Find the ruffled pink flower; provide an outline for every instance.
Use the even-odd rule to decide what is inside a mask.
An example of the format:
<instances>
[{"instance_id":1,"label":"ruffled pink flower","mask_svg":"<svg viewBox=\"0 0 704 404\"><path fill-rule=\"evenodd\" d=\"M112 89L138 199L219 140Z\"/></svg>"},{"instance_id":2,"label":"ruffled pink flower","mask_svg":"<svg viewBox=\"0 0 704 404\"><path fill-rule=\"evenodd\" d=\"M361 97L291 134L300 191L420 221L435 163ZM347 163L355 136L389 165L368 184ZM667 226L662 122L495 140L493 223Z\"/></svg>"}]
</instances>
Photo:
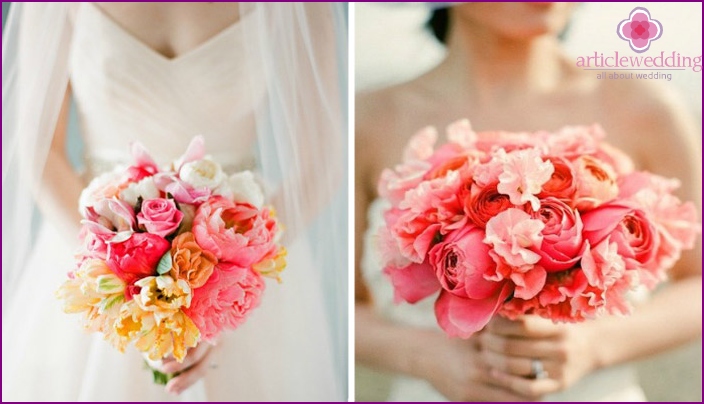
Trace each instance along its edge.
<instances>
[{"instance_id":1,"label":"ruffled pink flower","mask_svg":"<svg viewBox=\"0 0 704 404\"><path fill-rule=\"evenodd\" d=\"M397 221L391 230L397 238L401 252L408 259L413 262L420 263L425 260L425 256L436 238L440 235L460 227L466 222L461 202L458 195L461 184L458 172L451 172L446 177L423 182L413 189L406 193L404 200L399 204L399 215Z\"/></svg>"},{"instance_id":2,"label":"ruffled pink flower","mask_svg":"<svg viewBox=\"0 0 704 404\"><path fill-rule=\"evenodd\" d=\"M529 202L535 211L539 208L539 199L535 196L540 193L543 185L551 179L554 168L550 161L544 161L541 157L540 151L536 149L527 149L512 152L507 155L505 163L503 165L503 172L498 176L499 184L497 188L500 193L508 195L512 203L519 206Z\"/></svg>"},{"instance_id":3,"label":"ruffled pink flower","mask_svg":"<svg viewBox=\"0 0 704 404\"><path fill-rule=\"evenodd\" d=\"M522 210L511 208L500 213L487 222L485 243L491 246L494 253L506 262L509 266L518 267L539 263L541 256L534 251L540 248L543 240L542 231L546 225L539 220L532 219L530 215Z\"/></svg>"},{"instance_id":4,"label":"ruffled pink flower","mask_svg":"<svg viewBox=\"0 0 704 404\"><path fill-rule=\"evenodd\" d=\"M221 261L247 268L259 262L268 255L274 252L276 247L275 240L278 230L276 222L268 209L260 210L251 205L244 203L236 203L220 196L214 196L201 204L196 213L192 231L195 235L197 243L204 249L210 251Z\"/></svg>"},{"instance_id":5,"label":"ruffled pink flower","mask_svg":"<svg viewBox=\"0 0 704 404\"><path fill-rule=\"evenodd\" d=\"M407 162L425 160L432 156L434 152L434 147L438 137L437 131L433 126L429 126L422 129L412 136L408 144L404 150L403 157L403 161Z\"/></svg>"},{"instance_id":6,"label":"ruffled pink flower","mask_svg":"<svg viewBox=\"0 0 704 404\"><path fill-rule=\"evenodd\" d=\"M156 268L159 261L165 253L167 253L172 245L164 238L154 234L146 233L133 233L131 237L121 242L114 242L109 244L107 262L109 268L119 277L129 285L144 277L156 275Z\"/></svg>"},{"instance_id":7,"label":"ruffled pink flower","mask_svg":"<svg viewBox=\"0 0 704 404\"><path fill-rule=\"evenodd\" d=\"M207 282L201 287L194 289L190 306L182 310L193 321L199 330L203 339L207 341L215 337L226 328L235 329L246 321L249 314L260 304L261 296L265 288L265 283L260 275L250 269L243 268L233 265L220 263L215 268Z\"/></svg>"},{"instance_id":8,"label":"ruffled pink flower","mask_svg":"<svg viewBox=\"0 0 704 404\"><path fill-rule=\"evenodd\" d=\"M457 296L473 299L482 299L492 296L502 286L502 282L493 282L485 279L485 275L493 272L496 265L489 254L489 247L482 242L485 235L483 230L477 227L469 225L449 233L444 240L433 247L429 253L429 261L442 288Z\"/></svg>"},{"instance_id":9,"label":"ruffled pink flower","mask_svg":"<svg viewBox=\"0 0 704 404\"><path fill-rule=\"evenodd\" d=\"M605 289L612 286L619 279L623 276L626 269L624 260L618 253L618 244L609 242L608 238L592 248L587 244L581 262L582 269L590 285L594 286L600 289Z\"/></svg>"},{"instance_id":10,"label":"ruffled pink flower","mask_svg":"<svg viewBox=\"0 0 704 404\"><path fill-rule=\"evenodd\" d=\"M385 169L381 174L378 190L380 196L388 200L395 205L401 202L405 196L406 192L416 187L422 180L430 168L430 163L418 160L413 160L406 163L396 166L395 170Z\"/></svg>"},{"instance_id":11,"label":"ruffled pink flower","mask_svg":"<svg viewBox=\"0 0 704 404\"><path fill-rule=\"evenodd\" d=\"M542 257L538 263L549 272L564 270L571 268L578 262L584 249L582 234L583 225L579 213L574 211L562 201L553 197L542 199L540 209L532 214L533 219L542 221L545 225L542 231L543 239L540 248L535 251Z\"/></svg>"},{"instance_id":12,"label":"ruffled pink flower","mask_svg":"<svg viewBox=\"0 0 704 404\"><path fill-rule=\"evenodd\" d=\"M160 198L144 200L140 212L137 216L137 220L139 225L144 227L148 233L156 234L162 237L166 237L178 229L183 218L184 214L178 210L173 200Z\"/></svg>"},{"instance_id":13,"label":"ruffled pink flower","mask_svg":"<svg viewBox=\"0 0 704 404\"><path fill-rule=\"evenodd\" d=\"M554 156L560 156L568 159L572 159L584 155L594 154L598 149L598 141L604 138L606 135L600 125L592 125L590 126L567 126L554 133L543 132L541 136L548 147L548 154Z\"/></svg>"}]
</instances>

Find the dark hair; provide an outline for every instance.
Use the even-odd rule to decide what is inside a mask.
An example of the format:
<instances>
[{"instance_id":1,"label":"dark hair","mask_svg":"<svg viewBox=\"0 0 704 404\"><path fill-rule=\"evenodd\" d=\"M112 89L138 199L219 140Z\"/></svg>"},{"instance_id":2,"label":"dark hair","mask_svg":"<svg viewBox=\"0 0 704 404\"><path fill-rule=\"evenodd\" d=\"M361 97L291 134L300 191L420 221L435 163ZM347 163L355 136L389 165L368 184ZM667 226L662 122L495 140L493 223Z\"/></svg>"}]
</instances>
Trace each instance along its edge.
<instances>
[{"instance_id":1,"label":"dark hair","mask_svg":"<svg viewBox=\"0 0 704 404\"><path fill-rule=\"evenodd\" d=\"M431 31L437 40L442 43L446 45L447 36L449 31L450 23L450 17L449 8L440 8L433 11L430 18L426 24L426 25Z\"/></svg>"}]
</instances>

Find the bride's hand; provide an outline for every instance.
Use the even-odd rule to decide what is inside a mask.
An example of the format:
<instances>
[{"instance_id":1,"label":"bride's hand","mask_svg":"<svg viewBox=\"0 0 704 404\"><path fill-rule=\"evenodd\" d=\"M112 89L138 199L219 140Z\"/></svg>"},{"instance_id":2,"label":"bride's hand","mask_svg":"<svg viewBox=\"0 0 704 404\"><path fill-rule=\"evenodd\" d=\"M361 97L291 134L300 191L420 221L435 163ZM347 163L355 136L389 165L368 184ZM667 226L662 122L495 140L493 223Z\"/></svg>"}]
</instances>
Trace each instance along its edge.
<instances>
[{"instance_id":1,"label":"bride's hand","mask_svg":"<svg viewBox=\"0 0 704 404\"><path fill-rule=\"evenodd\" d=\"M481 336L481 354L483 359L491 369L490 374L495 382L519 394L535 398L566 389L597 368L594 351L596 338L589 323L573 324L555 324L548 320L534 316L525 316L517 320L513 321L498 317L493 319ZM541 378L535 378L533 360L539 361L546 374Z\"/></svg>"},{"instance_id":2,"label":"bride's hand","mask_svg":"<svg viewBox=\"0 0 704 404\"><path fill-rule=\"evenodd\" d=\"M162 360L159 366L153 367L163 373L168 374L183 372L172 379L166 384L165 388L167 392L178 395L203 377L209 369L215 365L212 362L214 357L213 352L219 347L208 342L202 342L194 348L189 349L183 362L179 363L172 357L166 358Z\"/></svg>"},{"instance_id":3,"label":"bride's hand","mask_svg":"<svg viewBox=\"0 0 704 404\"><path fill-rule=\"evenodd\" d=\"M439 392L452 401L492 401L515 402L525 401L529 398L522 394L513 392L496 384L490 374L490 368L483 359L480 351L477 337L466 340L449 339L442 335L427 356L430 360L426 362L422 376L432 384Z\"/></svg>"}]
</instances>

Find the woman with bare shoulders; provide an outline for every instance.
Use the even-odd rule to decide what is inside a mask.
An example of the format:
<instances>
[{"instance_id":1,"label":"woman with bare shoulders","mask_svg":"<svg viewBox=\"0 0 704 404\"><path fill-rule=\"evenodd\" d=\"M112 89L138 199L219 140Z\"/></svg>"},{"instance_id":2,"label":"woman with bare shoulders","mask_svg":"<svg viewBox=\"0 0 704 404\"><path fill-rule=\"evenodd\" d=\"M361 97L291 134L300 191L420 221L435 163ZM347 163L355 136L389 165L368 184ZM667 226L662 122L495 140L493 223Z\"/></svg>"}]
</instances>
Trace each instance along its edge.
<instances>
[{"instance_id":1,"label":"woman with bare shoulders","mask_svg":"<svg viewBox=\"0 0 704 404\"><path fill-rule=\"evenodd\" d=\"M356 293L356 358L359 363L398 374L391 386L390 400L522 401L543 400L574 401L638 401L646 398L629 363L696 339L701 333L701 244L684 255L670 273L671 283L637 306L634 315L624 318L608 317L577 324L556 324L530 315L513 322L497 317L483 331L467 340L449 339L436 326L431 302L424 301L414 305L393 305L391 287L383 277L374 251L373 234L383 223L376 187L382 169L399 164L404 146L417 130L430 124L440 129L459 119L469 117L474 131L495 130L521 131L556 130L565 125L602 124L610 143L629 154L639 168L682 180L679 198L700 202L701 187L699 147L695 137L699 129L679 101L658 87L635 82L601 81L576 67L562 51L558 35L563 31L576 5L572 3L469 3L450 7L446 42L448 55L436 68L409 82L358 96L356 104ZM531 378L531 362L540 360L549 377L540 379Z\"/></svg>"}]
</instances>

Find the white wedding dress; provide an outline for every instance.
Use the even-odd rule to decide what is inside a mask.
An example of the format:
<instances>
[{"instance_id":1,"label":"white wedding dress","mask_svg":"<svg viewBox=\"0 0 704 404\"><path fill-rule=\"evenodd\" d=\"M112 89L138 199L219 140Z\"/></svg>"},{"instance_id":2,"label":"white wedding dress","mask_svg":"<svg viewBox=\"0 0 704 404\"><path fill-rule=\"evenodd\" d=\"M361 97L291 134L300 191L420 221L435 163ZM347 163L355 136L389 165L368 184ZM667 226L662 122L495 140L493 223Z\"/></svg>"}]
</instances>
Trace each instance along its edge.
<instances>
[{"instance_id":1,"label":"white wedding dress","mask_svg":"<svg viewBox=\"0 0 704 404\"><path fill-rule=\"evenodd\" d=\"M361 264L363 275L372 295L376 310L382 315L392 321L418 327L439 329L434 314L434 299L429 297L413 305L405 303L393 304L393 289L390 282L382 273L380 254L376 245L376 235L380 227L384 225L383 212L387 207L387 202L377 198L370 206L368 212L368 226L364 240L364 252ZM634 367L626 365L598 371L588 376L566 391L546 397L544 401L561 401L565 402L578 401L646 401L644 393L638 383L637 376ZM395 401L448 401L426 381L400 375L392 379L388 401Z\"/></svg>"},{"instance_id":2,"label":"white wedding dress","mask_svg":"<svg viewBox=\"0 0 704 404\"><path fill-rule=\"evenodd\" d=\"M78 242L45 221L41 226L33 252L3 322L3 400L170 401L175 400L246 401L295 401L338 400L341 394L334 368L330 335L323 304L322 287L313 272L309 246L303 236L288 246L288 265L281 284L269 281L261 304L244 325L224 337L205 378L179 397L167 395L162 386L154 385L139 353L132 346L122 355L96 334L85 334L77 316L63 313L54 293L73 266L72 253ZM255 169L255 125L252 110L259 92L247 78L254 74L243 61L244 49L239 21L191 51L172 59L166 58L141 42L91 3L87 3L75 14L72 50L69 61L72 93L78 110L88 179L121 163L129 163L129 142L141 141L160 165L177 158L196 134L204 134L207 151L229 171L247 168Z\"/></svg>"}]
</instances>

